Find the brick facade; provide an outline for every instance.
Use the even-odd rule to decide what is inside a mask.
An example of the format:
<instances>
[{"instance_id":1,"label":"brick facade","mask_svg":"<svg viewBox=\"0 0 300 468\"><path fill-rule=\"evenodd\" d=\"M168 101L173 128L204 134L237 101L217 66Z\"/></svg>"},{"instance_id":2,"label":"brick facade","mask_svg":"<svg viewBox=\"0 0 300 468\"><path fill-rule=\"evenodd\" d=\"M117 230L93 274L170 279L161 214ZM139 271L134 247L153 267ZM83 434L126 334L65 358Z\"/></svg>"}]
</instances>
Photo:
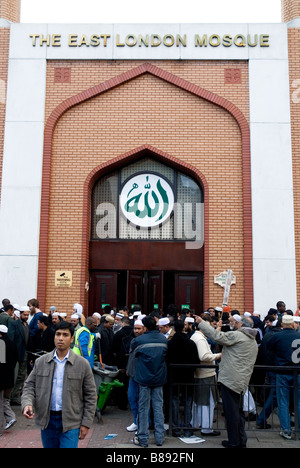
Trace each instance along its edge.
<instances>
[{"instance_id":1,"label":"brick facade","mask_svg":"<svg viewBox=\"0 0 300 468\"><path fill-rule=\"evenodd\" d=\"M20 18L21 0L0 0L0 18L4 18L8 20L16 23L20 22Z\"/></svg>"},{"instance_id":2,"label":"brick facade","mask_svg":"<svg viewBox=\"0 0 300 468\"><path fill-rule=\"evenodd\" d=\"M3 157L4 137L5 121L6 99L7 82L8 66L9 41L10 33L9 29L4 28L0 28L0 194L1 192L2 175Z\"/></svg>"},{"instance_id":3,"label":"brick facade","mask_svg":"<svg viewBox=\"0 0 300 468\"><path fill-rule=\"evenodd\" d=\"M300 150L300 134L299 130L300 120L300 49L299 45L300 37L300 29L289 29L288 33L289 43L289 58L290 80L290 93L292 140L293 169L294 191L295 230L296 262L297 284L297 291L300 291L300 191L299 187L300 167L300 162L299 158Z\"/></svg>"},{"instance_id":4,"label":"brick facade","mask_svg":"<svg viewBox=\"0 0 300 468\"><path fill-rule=\"evenodd\" d=\"M296 18L300 18L300 0L282 0L282 21L284 22L288 22Z\"/></svg>"},{"instance_id":5,"label":"brick facade","mask_svg":"<svg viewBox=\"0 0 300 468\"><path fill-rule=\"evenodd\" d=\"M144 73L119 83L119 77L127 73L134 75L139 62L48 62L47 79L46 117L49 127L55 123L54 133L45 133L45 147L51 148L51 154L44 168L42 210L49 213L47 226L41 226L41 241L39 279L39 297L44 296L46 308L53 304L59 304L62 311L70 312L73 303L79 300L87 306L87 294L83 286L87 280L88 254L86 246L89 233L85 228L88 219L83 208L84 203L88 205L85 190L86 179L98 166L111 164L117 158L145 145L153 148L182 165L187 165L202 174L207 183L205 198L210 202L206 215L206 278L206 306L221 304L224 291L213 282L213 276L228 268L232 268L237 277L237 285L232 288L231 305L242 310L245 306L245 283L252 285L251 223L245 234L245 211L251 215L251 199L244 194L250 189L250 149L242 138L249 118L248 69L247 62L209 62L193 63L163 62L155 63L158 75L172 77L167 81L151 73ZM54 270L64 269L73 270L73 288L60 290L54 287ZM69 79L57 82L57 68L72 69L62 74ZM115 85L106 92L101 91L101 83L115 80ZM49 181L49 194L45 192L45 176ZM238 76L239 80L225 80L229 76ZM99 94L90 91L99 85ZM244 245L249 246L249 253L245 255ZM239 117L243 120L245 129L241 128ZM63 107L67 97L70 105ZM228 110L221 105L228 102ZM214 103L209 98L210 94L214 96ZM252 300L253 293L250 286L250 295ZM245 173L249 179L246 185ZM245 263L251 266L245 270ZM237 71L230 74L228 69Z\"/></svg>"}]
</instances>

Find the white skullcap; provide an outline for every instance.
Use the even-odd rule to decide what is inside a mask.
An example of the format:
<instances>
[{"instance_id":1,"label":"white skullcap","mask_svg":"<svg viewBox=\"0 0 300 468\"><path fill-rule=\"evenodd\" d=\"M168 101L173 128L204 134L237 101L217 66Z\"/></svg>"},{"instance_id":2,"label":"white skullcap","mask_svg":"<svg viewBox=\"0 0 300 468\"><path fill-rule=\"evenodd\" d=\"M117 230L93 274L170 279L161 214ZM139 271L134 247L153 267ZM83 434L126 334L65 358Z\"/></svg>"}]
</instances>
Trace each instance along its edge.
<instances>
[{"instance_id":1,"label":"white skullcap","mask_svg":"<svg viewBox=\"0 0 300 468\"><path fill-rule=\"evenodd\" d=\"M141 311L135 311L133 314L134 318L136 316L142 315Z\"/></svg>"},{"instance_id":2,"label":"white skullcap","mask_svg":"<svg viewBox=\"0 0 300 468\"><path fill-rule=\"evenodd\" d=\"M134 323L134 325L137 325L144 326L143 322L141 320L137 319Z\"/></svg>"},{"instance_id":3,"label":"white skullcap","mask_svg":"<svg viewBox=\"0 0 300 468\"><path fill-rule=\"evenodd\" d=\"M66 317L68 315L65 313L60 313L59 315L62 317Z\"/></svg>"},{"instance_id":4,"label":"white skullcap","mask_svg":"<svg viewBox=\"0 0 300 468\"><path fill-rule=\"evenodd\" d=\"M8 332L8 328L4 325L0 325L0 333L7 333Z\"/></svg>"},{"instance_id":5,"label":"white skullcap","mask_svg":"<svg viewBox=\"0 0 300 468\"><path fill-rule=\"evenodd\" d=\"M100 319L101 319L101 315L97 312L95 312L95 314L94 312L92 316L94 316Z\"/></svg>"},{"instance_id":6,"label":"white skullcap","mask_svg":"<svg viewBox=\"0 0 300 468\"><path fill-rule=\"evenodd\" d=\"M166 317L164 318L159 319L158 324L160 326L164 326L169 324L170 322L169 318Z\"/></svg>"},{"instance_id":7,"label":"white skullcap","mask_svg":"<svg viewBox=\"0 0 300 468\"><path fill-rule=\"evenodd\" d=\"M245 312L244 315L246 317L251 317L251 314L249 312Z\"/></svg>"},{"instance_id":8,"label":"white skullcap","mask_svg":"<svg viewBox=\"0 0 300 468\"><path fill-rule=\"evenodd\" d=\"M241 318L238 314L234 314L236 315L233 315L234 320L237 322L241 322Z\"/></svg>"},{"instance_id":9,"label":"white skullcap","mask_svg":"<svg viewBox=\"0 0 300 468\"><path fill-rule=\"evenodd\" d=\"M195 319L191 317L186 317L185 320L185 322L192 323L196 322L195 321Z\"/></svg>"},{"instance_id":10,"label":"white skullcap","mask_svg":"<svg viewBox=\"0 0 300 468\"><path fill-rule=\"evenodd\" d=\"M17 304L13 304L13 308L16 310L20 311L20 306Z\"/></svg>"},{"instance_id":11,"label":"white skullcap","mask_svg":"<svg viewBox=\"0 0 300 468\"><path fill-rule=\"evenodd\" d=\"M293 323L294 319L294 317L290 315L284 315L282 318L282 322L283 324L287 324L289 325Z\"/></svg>"},{"instance_id":12,"label":"white skullcap","mask_svg":"<svg viewBox=\"0 0 300 468\"><path fill-rule=\"evenodd\" d=\"M60 316L60 315L58 312L54 312L52 315L52 317Z\"/></svg>"},{"instance_id":13,"label":"white skullcap","mask_svg":"<svg viewBox=\"0 0 300 468\"><path fill-rule=\"evenodd\" d=\"M71 315L71 319L73 319L74 321L74 319L78 320L80 317L78 316L80 315L75 314Z\"/></svg>"},{"instance_id":14,"label":"white skullcap","mask_svg":"<svg viewBox=\"0 0 300 468\"><path fill-rule=\"evenodd\" d=\"M80 316L81 316L83 312L83 308L81 304L77 303L76 302L73 306L73 307L76 311L76 313Z\"/></svg>"},{"instance_id":15,"label":"white skullcap","mask_svg":"<svg viewBox=\"0 0 300 468\"><path fill-rule=\"evenodd\" d=\"M20 308L20 312L24 312L28 311L29 313L30 310L28 306L21 306Z\"/></svg>"}]
</instances>

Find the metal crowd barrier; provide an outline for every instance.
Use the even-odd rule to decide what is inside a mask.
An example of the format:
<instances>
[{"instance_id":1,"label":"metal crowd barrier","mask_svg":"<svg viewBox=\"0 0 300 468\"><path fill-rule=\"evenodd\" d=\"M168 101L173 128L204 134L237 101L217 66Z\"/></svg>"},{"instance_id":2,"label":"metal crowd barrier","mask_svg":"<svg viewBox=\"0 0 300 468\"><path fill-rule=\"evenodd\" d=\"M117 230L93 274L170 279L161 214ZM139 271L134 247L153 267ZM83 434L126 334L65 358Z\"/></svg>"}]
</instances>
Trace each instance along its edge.
<instances>
[{"instance_id":1,"label":"metal crowd barrier","mask_svg":"<svg viewBox=\"0 0 300 468\"><path fill-rule=\"evenodd\" d=\"M292 432L295 436L296 440L300 440L299 414L300 382L298 384L300 372L300 366L279 367L256 365L254 369L247 394L244 397L243 408L245 415L246 423L245 427L246 431L259 431L278 432L281 430L280 423L277 413L276 383L269 384L266 378L270 375L279 373L286 375L293 375L293 385L290 389L290 414L293 415L292 419ZM188 384L175 380L174 372L183 369L191 368L190 369L205 368L215 369L217 376L219 365L192 365L170 364L168 375L168 397L169 401L164 403L168 404L169 424L169 433L171 434L179 430L184 431L186 430L197 431L201 430L198 425L184 426L183 421L184 417L182 409L184 399L186 399L189 394L193 394L197 384L194 382ZM218 382L214 386L218 392L219 398L214 410L213 421L209 421L214 430L222 431L226 431L225 419L222 414L222 404L220 388ZM274 399L270 397L272 401L271 413L267 420L268 425L272 427L257 429L256 422L258 417L262 411L271 390L275 396ZM173 421L172 403L174 395L180 403L180 424L174 426ZM191 421L195 421L194 416Z\"/></svg>"}]
</instances>

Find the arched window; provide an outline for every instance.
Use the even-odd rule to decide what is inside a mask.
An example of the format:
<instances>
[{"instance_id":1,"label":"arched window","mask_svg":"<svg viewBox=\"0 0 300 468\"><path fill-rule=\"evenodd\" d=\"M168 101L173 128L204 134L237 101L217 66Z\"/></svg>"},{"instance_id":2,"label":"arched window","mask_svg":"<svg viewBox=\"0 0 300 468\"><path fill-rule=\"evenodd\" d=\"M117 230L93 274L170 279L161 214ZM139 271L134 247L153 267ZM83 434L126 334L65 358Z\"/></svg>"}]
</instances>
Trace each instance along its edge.
<instances>
[{"instance_id":1,"label":"arched window","mask_svg":"<svg viewBox=\"0 0 300 468\"><path fill-rule=\"evenodd\" d=\"M204 208L204 196L201 187L190 177L183 173L152 158L144 158L136 162L99 179L94 186L92 196L92 215L91 240L100 240L104 239L168 241L175 240L203 242Z\"/></svg>"}]
</instances>

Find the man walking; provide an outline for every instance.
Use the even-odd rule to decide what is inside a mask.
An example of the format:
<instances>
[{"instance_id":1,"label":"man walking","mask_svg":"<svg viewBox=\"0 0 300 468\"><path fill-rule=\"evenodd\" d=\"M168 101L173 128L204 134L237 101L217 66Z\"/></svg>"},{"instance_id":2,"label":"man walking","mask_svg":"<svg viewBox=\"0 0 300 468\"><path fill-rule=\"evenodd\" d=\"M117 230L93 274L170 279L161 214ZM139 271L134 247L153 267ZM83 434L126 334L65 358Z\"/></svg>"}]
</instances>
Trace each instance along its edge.
<instances>
[{"instance_id":1,"label":"man walking","mask_svg":"<svg viewBox=\"0 0 300 468\"><path fill-rule=\"evenodd\" d=\"M133 353L133 358L135 362L134 380L139 384L138 419L138 428L137 437L134 438L134 444L143 447L147 447L149 439L149 417L150 403L152 403L154 422L154 434L157 446L162 446L164 439L163 391L163 386L166 382L167 376L167 368L165 358L167 350L167 340L156 328L156 322L153 317L145 316L142 321L145 328L145 333L132 341L130 350L130 354Z\"/></svg>"},{"instance_id":2,"label":"man walking","mask_svg":"<svg viewBox=\"0 0 300 468\"><path fill-rule=\"evenodd\" d=\"M41 435L44 448L78 448L78 439L84 440L93 422L95 414L97 401L96 388L91 368L87 360L75 354L70 348L74 333L73 325L68 322L63 321L57 325L55 332L55 350L38 359L33 370L25 383L22 398L22 411L24 416L29 419L36 418L36 423L41 429Z\"/></svg>"}]
</instances>

